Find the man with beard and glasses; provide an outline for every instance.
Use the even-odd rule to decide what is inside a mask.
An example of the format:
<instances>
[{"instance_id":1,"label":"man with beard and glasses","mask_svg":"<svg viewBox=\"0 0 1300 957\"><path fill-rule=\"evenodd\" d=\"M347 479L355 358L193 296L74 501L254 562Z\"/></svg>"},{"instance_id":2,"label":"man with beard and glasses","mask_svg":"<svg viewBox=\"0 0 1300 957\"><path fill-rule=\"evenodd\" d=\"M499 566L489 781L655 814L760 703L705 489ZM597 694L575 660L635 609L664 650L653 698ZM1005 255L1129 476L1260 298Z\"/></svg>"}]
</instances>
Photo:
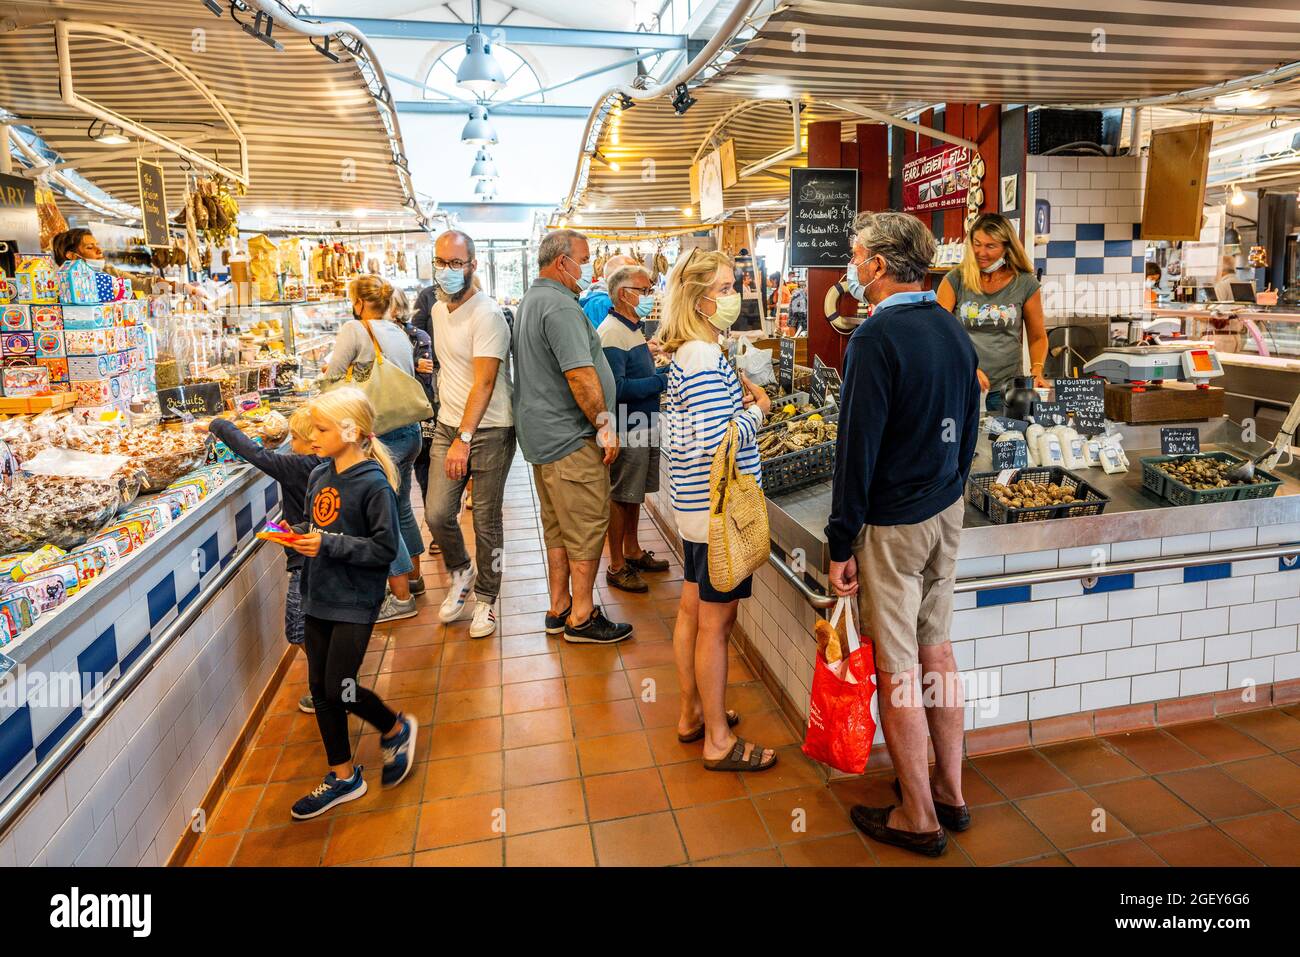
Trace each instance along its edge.
<instances>
[{"instance_id":1,"label":"man with beard and glasses","mask_svg":"<svg viewBox=\"0 0 1300 957\"><path fill-rule=\"evenodd\" d=\"M442 552L452 582L438 614L441 621L450 623L461 616L472 591L477 596L469 633L472 638L489 637L496 629L496 606L503 565L502 498L516 446L509 367L511 332L496 301L481 291L473 280L477 265L474 240L464 232L449 229L437 238L433 253L438 300L431 310L434 348L439 369L438 387L440 404L430 451L429 487L424 511L433 537ZM473 519L477 563L471 561L458 520L462 495L472 478L475 492Z\"/></svg>"}]
</instances>

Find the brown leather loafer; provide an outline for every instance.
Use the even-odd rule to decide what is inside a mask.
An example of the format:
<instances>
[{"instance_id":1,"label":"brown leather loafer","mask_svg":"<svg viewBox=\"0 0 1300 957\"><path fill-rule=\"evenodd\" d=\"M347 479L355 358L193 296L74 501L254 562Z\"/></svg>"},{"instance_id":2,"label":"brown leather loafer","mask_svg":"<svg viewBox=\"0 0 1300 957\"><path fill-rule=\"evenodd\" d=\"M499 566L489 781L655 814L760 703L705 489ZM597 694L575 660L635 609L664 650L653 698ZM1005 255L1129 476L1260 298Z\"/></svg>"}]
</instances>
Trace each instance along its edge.
<instances>
[{"instance_id":1,"label":"brown leather loafer","mask_svg":"<svg viewBox=\"0 0 1300 957\"><path fill-rule=\"evenodd\" d=\"M892 828L887 823L894 805L881 808L872 808L856 804L850 811L850 817L854 825L867 836L879 842L895 846L929 857L938 857L946 850L948 836L942 828L932 832L913 832Z\"/></svg>"},{"instance_id":2,"label":"brown leather loafer","mask_svg":"<svg viewBox=\"0 0 1300 957\"><path fill-rule=\"evenodd\" d=\"M966 831L971 825L971 816L967 805L954 805L944 804L934 800L932 796L937 818L945 829L957 832ZM893 782L893 791L901 801L902 795L900 782L896 777Z\"/></svg>"}]
</instances>

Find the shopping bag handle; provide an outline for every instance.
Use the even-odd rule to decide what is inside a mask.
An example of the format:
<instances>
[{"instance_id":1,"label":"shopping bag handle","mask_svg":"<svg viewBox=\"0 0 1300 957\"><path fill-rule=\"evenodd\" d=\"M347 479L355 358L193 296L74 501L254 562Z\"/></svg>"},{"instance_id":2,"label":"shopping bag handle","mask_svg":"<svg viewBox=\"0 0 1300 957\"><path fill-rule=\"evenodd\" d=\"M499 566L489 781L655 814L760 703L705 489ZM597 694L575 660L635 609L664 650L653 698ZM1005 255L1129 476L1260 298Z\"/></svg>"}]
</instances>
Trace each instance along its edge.
<instances>
[{"instance_id":1,"label":"shopping bag handle","mask_svg":"<svg viewBox=\"0 0 1300 957\"><path fill-rule=\"evenodd\" d=\"M847 653L850 654L861 646L861 642L854 618L854 614L852 606L856 599L856 596L839 596L829 621L832 627L836 626L842 613L845 619L845 624Z\"/></svg>"}]
</instances>

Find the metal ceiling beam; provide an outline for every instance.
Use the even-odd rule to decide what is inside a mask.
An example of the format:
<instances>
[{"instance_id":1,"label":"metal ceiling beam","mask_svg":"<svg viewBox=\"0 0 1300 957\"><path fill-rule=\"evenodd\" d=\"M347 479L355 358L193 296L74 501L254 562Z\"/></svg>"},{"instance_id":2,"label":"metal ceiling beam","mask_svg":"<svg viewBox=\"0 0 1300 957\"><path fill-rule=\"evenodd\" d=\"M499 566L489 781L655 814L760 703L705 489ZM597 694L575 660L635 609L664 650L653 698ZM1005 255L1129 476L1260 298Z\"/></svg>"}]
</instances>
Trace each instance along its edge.
<instances>
[{"instance_id":1,"label":"metal ceiling beam","mask_svg":"<svg viewBox=\"0 0 1300 957\"><path fill-rule=\"evenodd\" d=\"M537 45L640 50L681 50L686 48L686 37L672 34L534 27L510 25L501 27L499 41L511 45ZM472 29L470 24L461 23L350 17L336 18L351 23L371 39L388 39L442 41L464 41ZM496 29L484 23L484 32L491 38L496 38Z\"/></svg>"},{"instance_id":2,"label":"metal ceiling beam","mask_svg":"<svg viewBox=\"0 0 1300 957\"><path fill-rule=\"evenodd\" d=\"M576 118L586 118L591 109L586 106L574 106L544 103L533 104L523 103L503 103L497 106L487 100L483 105L487 108L492 116L530 116ZM456 101L418 100L396 101L398 113L426 114L466 114L472 105Z\"/></svg>"}]
</instances>

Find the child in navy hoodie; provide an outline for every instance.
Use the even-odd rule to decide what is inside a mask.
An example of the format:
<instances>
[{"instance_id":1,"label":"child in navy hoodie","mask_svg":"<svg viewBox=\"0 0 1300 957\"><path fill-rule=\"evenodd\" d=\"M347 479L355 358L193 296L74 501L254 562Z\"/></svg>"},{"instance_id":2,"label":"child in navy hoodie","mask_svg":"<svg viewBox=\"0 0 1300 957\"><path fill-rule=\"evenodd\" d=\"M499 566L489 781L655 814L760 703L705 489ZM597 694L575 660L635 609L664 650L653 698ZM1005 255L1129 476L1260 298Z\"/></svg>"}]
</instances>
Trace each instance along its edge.
<instances>
[{"instance_id":1,"label":"child in navy hoodie","mask_svg":"<svg viewBox=\"0 0 1300 957\"><path fill-rule=\"evenodd\" d=\"M347 714L353 713L380 731L383 763L382 783L387 787L404 781L414 763L417 723L413 716L394 714L374 692L361 686L357 675L385 595L389 567L398 553L399 527L395 490L398 480L394 463L373 433L374 409L361 390L342 386L319 396L310 406L313 451L326 460L311 473L306 498L306 522L296 530L304 534L291 547L307 558L302 576L308 680L330 769L321 784L294 804L290 815L299 820L315 817L337 804L357 799L367 791L361 767L352 763Z\"/></svg>"}]
</instances>

